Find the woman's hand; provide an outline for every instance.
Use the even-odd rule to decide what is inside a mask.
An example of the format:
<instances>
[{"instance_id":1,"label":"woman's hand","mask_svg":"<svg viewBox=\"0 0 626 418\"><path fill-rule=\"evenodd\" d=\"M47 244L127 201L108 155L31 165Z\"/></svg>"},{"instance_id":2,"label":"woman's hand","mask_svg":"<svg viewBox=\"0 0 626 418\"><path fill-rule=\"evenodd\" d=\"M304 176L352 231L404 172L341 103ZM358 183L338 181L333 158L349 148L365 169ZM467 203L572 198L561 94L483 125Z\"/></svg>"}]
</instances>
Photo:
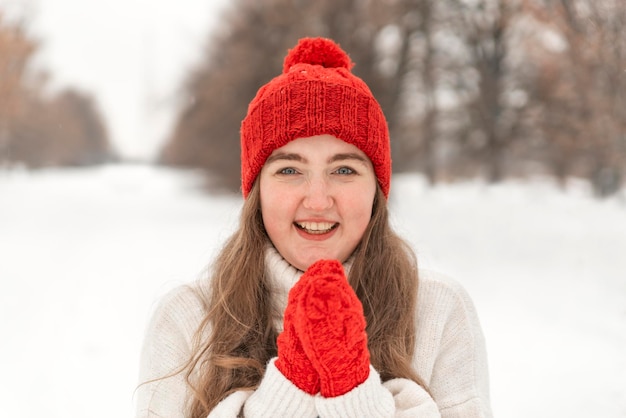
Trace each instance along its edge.
<instances>
[{"instance_id":1,"label":"woman's hand","mask_svg":"<svg viewBox=\"0 0 626 418\"><path fill-rule=\"evenodd\" d=\"M315 394L321 391L322 396L330 398L345 394L365 381L369 375L370 360L367 345L366 324L361 303L347 281L342 265L336 260L320 260L310 266L289 293L288 303L284 316L284 331L277 337L278 355L276 366L280 372L300 389L310 394Z\"/></svg>"},{"instance_id":2,"label":"woman's hand","mask_svg":"<svg viewBox=\"0 0 626 418\"><path fill-rule=\"evenodd\" d=\"M366 324L361 303L348 282L341 264L336 260L321 260L310 266L290 293L294 293L297 305L294 319L295 331L306 354L312 365L319 375L321 395L328 398L343 395L365 381L369 375L370 360L365 329Z\"/></svg>"},{"instance_id":3,"label":"woman's hand","mask_svg":"<svg viewBox=\"0 0 626 418\"><path fill-rule=\"evenodd\" d=\"M302 294L294 288L289 292L288 303L284 315L284 329L277 339L278 358L275 363L278 370L298 388L312 395L317 394L320 389L319 375L306 355L299 339L297 335L295 322L296 310Z\"/></svg>"}]
</instances>

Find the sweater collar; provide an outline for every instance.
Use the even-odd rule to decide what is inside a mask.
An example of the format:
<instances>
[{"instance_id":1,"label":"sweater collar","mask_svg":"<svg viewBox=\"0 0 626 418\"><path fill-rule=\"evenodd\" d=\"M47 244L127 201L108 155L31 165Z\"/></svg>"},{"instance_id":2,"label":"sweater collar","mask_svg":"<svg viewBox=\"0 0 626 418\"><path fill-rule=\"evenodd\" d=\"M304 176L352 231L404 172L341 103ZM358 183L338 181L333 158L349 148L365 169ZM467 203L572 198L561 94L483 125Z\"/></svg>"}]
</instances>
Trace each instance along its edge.
<instances>
[{"instance_id":1,"label":"sweater collar","mask_svg":"<svg viewBox=\"0 0 626 418\"><path fill-rule=\"evenodd\" d=\"M265 251L265 266L273 294L272 298L277 320L276 324L278 332L282 331L282 320L284 311L287 305L289 291L304 273L288 263L276 249L273 245L268 245ZM354 258L350 257L343 265L346 275L348 275Z\"/></svg>"},{"instance_id":2,"label":"sweater collar","mask_svg":"<svg viewBox=\"0 0 626 418\"><path fill-rule=\"evenodd\" d=\"M282 320L284 311L287 305L289 291L301 277L303 272L297 269L286 261L275 248L273 245L269 245L266 250L265 255L265 266L272 292L272 300L276 318L275 325L278 331L282 332Z\"/></svg>"}]
</instances>

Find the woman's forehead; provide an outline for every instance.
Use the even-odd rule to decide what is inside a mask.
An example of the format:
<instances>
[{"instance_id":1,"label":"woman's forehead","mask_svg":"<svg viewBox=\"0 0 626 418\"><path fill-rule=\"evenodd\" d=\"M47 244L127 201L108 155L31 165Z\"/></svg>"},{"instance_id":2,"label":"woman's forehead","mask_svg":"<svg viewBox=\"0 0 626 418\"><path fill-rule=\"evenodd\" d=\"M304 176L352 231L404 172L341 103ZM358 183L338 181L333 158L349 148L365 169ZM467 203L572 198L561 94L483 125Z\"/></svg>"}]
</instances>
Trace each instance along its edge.
<instances>
[{"instance_id":1,"label":"woman's forehead","mask_svg":"<svg viewBox=\"0 0 626 418\"><path fill-rule=\"evenodd\" d=\"M327 135L319 135L315 136L298 138L289 142L283 146L274 150L270 156L270 159L275 156L280 155L299 155L304 157L308 154L343 154L357 156L361 159L369 160L364 152L354 145L344 141L334 136L326 134ZM294 159L297 157L290 157Z\"/></svg>"}]
</instances>

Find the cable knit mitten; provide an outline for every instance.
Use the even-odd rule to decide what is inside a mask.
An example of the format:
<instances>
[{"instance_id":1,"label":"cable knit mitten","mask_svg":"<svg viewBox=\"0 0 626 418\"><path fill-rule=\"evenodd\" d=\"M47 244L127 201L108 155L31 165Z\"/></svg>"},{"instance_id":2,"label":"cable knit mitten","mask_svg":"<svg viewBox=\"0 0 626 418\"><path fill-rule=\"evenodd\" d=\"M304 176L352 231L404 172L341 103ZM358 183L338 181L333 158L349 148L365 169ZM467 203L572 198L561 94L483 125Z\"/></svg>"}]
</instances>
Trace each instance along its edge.
<instances>
[{"instance_id":1,"label":"cable knit mitten","mask_svg":"<svg viewBox=\"0 0 626 418\"><path fill-rule=\"evenodd\" d=\"M298 388L312 395L317 394L320 390L319 376L304 351L295 329L294 319L300 293L296 290L292 289L289 294L287 306L284 315L284 329L277 339L278 358L275 363L277 369Z\"/></svg>"},{"instance_id":2,"label":"cable knit mitten","mask_svg":"<svg viewBox=\"0 0 626 418\"><path fill-rule=\"evenodd\" d=\"M320 260L309 267L297 284L298 302L295 319L295 326L304 351L319 374L321 395L327 398L343 395L362 383L369 377L370 360L367 345L366 324L361 303L346 278L342 265L337 260Z\"/></svg>"}]
</instances>

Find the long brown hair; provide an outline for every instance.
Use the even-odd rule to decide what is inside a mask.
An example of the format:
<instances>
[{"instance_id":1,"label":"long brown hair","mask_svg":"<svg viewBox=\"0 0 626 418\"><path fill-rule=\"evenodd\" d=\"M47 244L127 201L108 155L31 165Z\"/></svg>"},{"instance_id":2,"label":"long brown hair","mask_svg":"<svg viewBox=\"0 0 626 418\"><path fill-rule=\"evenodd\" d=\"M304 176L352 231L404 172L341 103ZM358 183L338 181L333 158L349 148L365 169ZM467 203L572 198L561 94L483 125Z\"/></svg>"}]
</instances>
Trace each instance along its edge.
<instances>
[{"instance_id":1,"label":"long brown hair","mask_svg":"<svg viewBox=\"0 0 626 418\"><path fill-rule=\"evenodd\" d=\"M264 258L269 239L264 229L260 209L260 194L257 180L243 206L239 229L231 236L218 256L212 273L210 292L205 296L207 313L196 335L194 353L187 366L187 381L192 391L189 417L194 418L204 417L225 397L236 390L256 388L263 376L267 362L277 354L276 344L277 332L273 326L274 315L271 302L272 290L266 276ZM415 317L418 281L416 257L408 245L394 233L389 224L387 203L382 191L378 188L373 207L371 220L361 241L354 254L349 280L362 303L367 323L368 345L372 364L380 374L383 381L398 377L411 379L424 386L411 365L415 343Z\"/></svg>"}]
</instances>

